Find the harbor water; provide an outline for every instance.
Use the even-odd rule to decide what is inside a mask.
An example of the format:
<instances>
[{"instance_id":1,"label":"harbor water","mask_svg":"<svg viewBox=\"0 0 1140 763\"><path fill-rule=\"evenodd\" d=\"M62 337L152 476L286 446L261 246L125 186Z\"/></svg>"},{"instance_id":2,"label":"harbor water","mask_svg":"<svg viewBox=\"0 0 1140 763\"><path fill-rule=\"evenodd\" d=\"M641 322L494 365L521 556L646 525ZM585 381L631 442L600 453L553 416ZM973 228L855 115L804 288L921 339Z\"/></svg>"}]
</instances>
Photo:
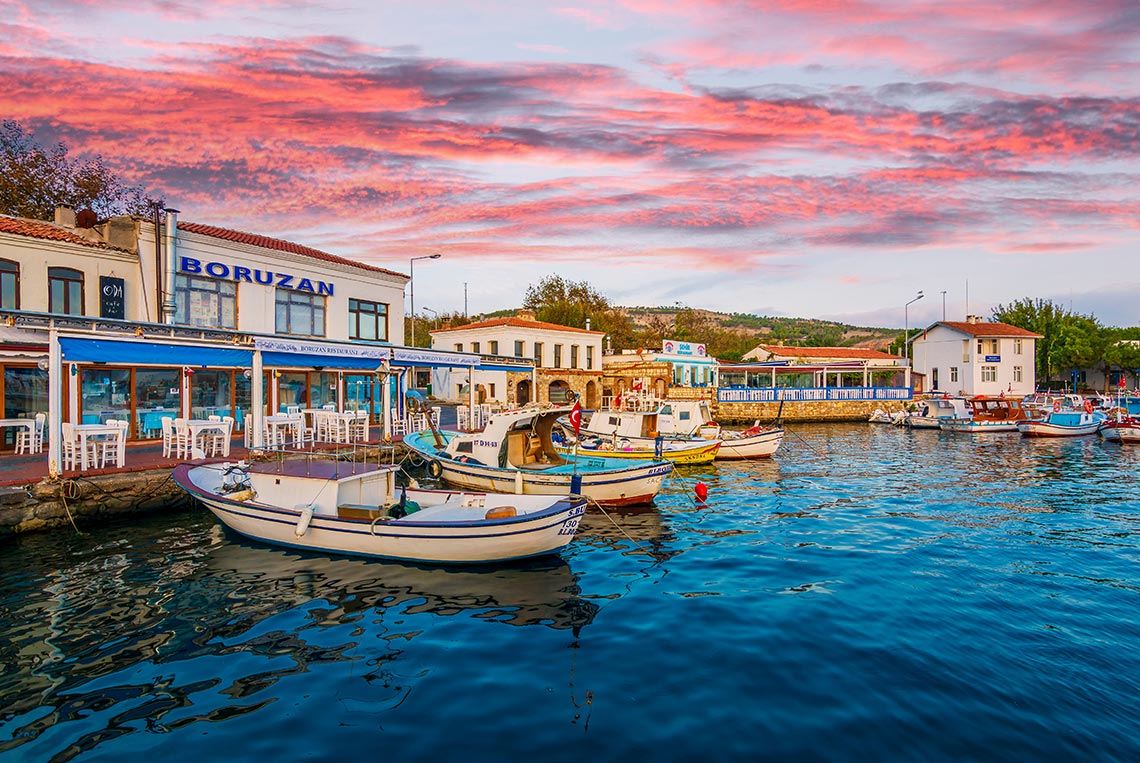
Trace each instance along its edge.
<instances>
[{"instance_id":1,"label":"harbor water","mask_svg":"<svg viewBox=\"0 0 1140 763\"><path fill-rule=\"evenodd\" d=\"M61 531L6 540L0 558L0 761L207 761L621 761L1136 761L1140 753L1140 449L1095 439L1027 440L1015 434L959 435L863 424L793 426L775 460L685 469L671 479L653 507L589 512L573 543L559 556L504 567L434 569L278 550L230 535L201 507L70 532ZM710 488L707 505L697 505L693 487L699 480Z\"/></svg>"}]
</instances>

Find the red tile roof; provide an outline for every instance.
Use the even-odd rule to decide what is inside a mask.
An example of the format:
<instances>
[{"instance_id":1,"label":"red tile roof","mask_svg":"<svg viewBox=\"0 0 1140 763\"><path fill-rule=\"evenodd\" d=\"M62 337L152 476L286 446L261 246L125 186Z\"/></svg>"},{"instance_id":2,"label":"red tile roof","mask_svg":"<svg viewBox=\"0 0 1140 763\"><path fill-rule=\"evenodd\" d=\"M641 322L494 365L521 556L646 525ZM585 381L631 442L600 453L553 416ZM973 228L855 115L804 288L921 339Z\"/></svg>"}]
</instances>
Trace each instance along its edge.
<instances>
[{"instance_id":1,"label":"red tile roof","mask_svg":"<svg viewBox=\"0 0 1140 763\"><path fill-rule=\"evenodd\" d=\"M116 247L112 247L97 239L90 239L83 236L71 229L58 226L51 222L0 215L0 232L26 236L34 238L64 242L113 251L127 251Z\"/></svg>"},{"instance_id":2,"label":"red tile roof","mask_svg":"<svg viewBox=\"0 0 1140 763\"><path fill-rule=\"evenodd\" d=\"M196 223L179 221L178 230L222 239L233 242L293 253L325 261L407 278L405 274L337 256L315 249L290 242L261 235Z\"/></svg>"},{"instance_id":3,"label":"red tile roof","mask_svg":"<svg viewBox=\"0 0 1140 763\"><path fill-rule=\"evenodd\" d=\"M588 330L556 324L533 320L529 320L516 317L506 317L486 320L465 325L433 330L429 333L433 334L467 330L472 329L483 329L504 326L515 328L553 330L592 334L605 334L603 331Z\"/></svg>"},{"instance_id":4,"label":"red tile roof","mask_svg":"<svg viewBox=\"0 0 1140 763\"><path fill-rule=\"evenodd\" d=\"M900 356L894 356L880 351L862 348L840 347L803 347L779 345L759 345L758 348L772 354L783 357L857 359L900 360Z\"/></svg>"},{"instance_id":5,"label":"red tile roof","mask_svg":"<svg viewBox=\"0 0 1140 763\"><path fill-rule=\"evenodd\" d=\"M977 323L963 322L943 322L934 325L943 325L974 336L1042 338L1040 334L1007 324L995 322L981 322Z\"/></svg>"}]
</instances>

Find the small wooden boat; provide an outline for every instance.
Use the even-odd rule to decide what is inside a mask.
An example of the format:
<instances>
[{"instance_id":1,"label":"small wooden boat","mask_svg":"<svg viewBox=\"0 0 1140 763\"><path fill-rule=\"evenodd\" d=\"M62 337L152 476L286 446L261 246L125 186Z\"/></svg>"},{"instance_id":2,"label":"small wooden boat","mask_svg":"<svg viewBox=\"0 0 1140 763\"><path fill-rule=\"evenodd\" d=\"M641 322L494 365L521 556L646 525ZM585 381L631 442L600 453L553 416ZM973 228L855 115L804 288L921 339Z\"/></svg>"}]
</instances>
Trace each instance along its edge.
<instances>
[{"instance_id":1,"label":"small wooden boat","mask_svg":"<svg viewBox=\"0 0 1140 763\"><path fill-rule=\"evenodd\" d=\"M1017 428L1024 436L1037 437L1070 437L1096 434L1108 417L1102 412L1096 410L1090 401L1084 401L1083 408L1075 410L1058 407L1041 419L1018 421Z\"/></svg>"},{"instance_id":2,"label":"small wooden boat","mask_svg":"<svg viewBox=\"0 0 1140 763\"><path fill-rule=\"evenodd\" d=\"M1108 418L1101 427L1100 434L1104 440L1124 444L1140 443L1140 419L1129 415L1122 407L1110 412Z\"/></svg>"},{"instance_id":3,"label":"small wooden boat","mask_svg":"<svg viewBox=\"0 0 1140 763\"><path fill-rule=\"evenodd\" d=\"M970 407L970 419L951 419L940 422L940 430L949 432L979 434L986 433L1013 432L1018 430L1018 422L1028 420L1029 416L1019 400L1002 396L976 396L967 400Z\"/></svg>"},{"instance_id":4,"label":"small wooden boat","mask_svg":"<svg viewBox=\"0 0 1140 763\"><path fill-rule=\"evenodd\" d=\"M754 426L739 433L725 430L721 430L722 445L717 454L717 460L739 460L763 458L769 458L776 452L782 442L784 435L784 430L779 427L764 427L757 421Z\"/></svg>"},{"instance_id":5,"label":"small wooden boat","mask_svg":"<svg viewBox=\"0 0 1140 763\"><path fill-rule=\"evenodd\" d=\"M227 527L245 536L271 544L311 550L424 563L478 563L507 561L557 552L572 540L587 502L582 496L563 494L538 496L395 488L396 465L359 464L329 460L295 459L247 466L243 464L182 464L174 469L173 479L182 489L205 504Z\"/></svg>"},{"instance_id":6,"label":"small wooden boat","mask_svg":"<svg viewBox=\"0 0 1140 763\"><path fill-rule=\"evenodd\" d=\"M921 401L917 410L906 417L903 421L904 425L913 429L940 429L943 422L950 420L965 420L971 417L967 404L965 399L946 395Z\"/></svg>"},{"instance_id":7,"label":"small wooden boat","mask_svg":"<svg viewBox=\"0 0 1140 763\"><path fill-rule=\"evenodd\" d=\"M623 438L588 436L573 444L572 438L558 438L555 442L555 448L562 456L577 454L581 456L595 456L609 458L666 461L680 465L687 465L711 463L716 457L722 445L722 440L684 440L661 438L646 447L640 440L636 447L631 440Z\"/></svg>"},{"instance_id":8,"label":"small wooden boat","mask_svg":"<svg viewBox=\"0 0 1140 763\"><path fill-rule=\"evenodd\" d=\"M492 414L482 431L471 433L425 430L406 435L402 443L427 459L429 473L454 486L475 490L534 495L580 493L603 506L637 505L652 502L673 465L667 461L643 461L589 454L560 453L553 443L552 434L559 418L570 414L571 407L526 408Z\"/></svg>"}]
</instances>

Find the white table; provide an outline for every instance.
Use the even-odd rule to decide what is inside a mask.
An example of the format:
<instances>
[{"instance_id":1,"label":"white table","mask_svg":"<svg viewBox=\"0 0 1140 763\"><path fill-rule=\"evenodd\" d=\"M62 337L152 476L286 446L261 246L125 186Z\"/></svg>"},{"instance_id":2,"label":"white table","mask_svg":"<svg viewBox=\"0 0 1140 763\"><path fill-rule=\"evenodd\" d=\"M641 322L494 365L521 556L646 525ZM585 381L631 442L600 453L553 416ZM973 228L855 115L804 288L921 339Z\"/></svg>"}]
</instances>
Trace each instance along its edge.
<instances>
[{"instance_id":1,"label":"white table","mask_svg":"<svg viewBox=\"0 0 1140 763\"><path fill-rule=\"evenodd\" d=\"M81 424L73 426L73 431L80 437L81 462L80 469L85 470L89 468L88 457L88 439L94 436L107 435L117 436L121 430L118 426L105 424ZM122 468L125 463L124 449L119 448L116 466Z\"/></svg>"},{"instance_id":2,"label":"white table","mask_svg":"<svg viewBox=\"0 0 1140 763\"><path fill-rule=\"evenodd\" d=\"M276 433L280 430L293 429L293 437L295 446L302 444L302 429L304 422L303 416L298 415L279 414L275 415L265 416L263 420L267 429L274 431L274 445L279 444L280 439ZM269 446L268 442L262 445Z\"/></svg>"},{"instance_id":3,"label":"white table","mask_svg":"<svg viewBox=\"0 0 1140 763\"><path fill-rule=\"evenodd\" d=\"M228 421L190 419L186 421L186 425L190 433L191 443L192 447L199 447L198 442L199 437L204 433L216 430L224 434L228 431ZM230 439L227 437L224 442L223 449L223 456L228 456L230 448ZM205 451L205 447L200 447L201 450Z\"/></svg>"},{"instance_id":4,"label":"white table","mask_svg":"<svg viewBox=\"0 0 1140 763\"><path fill-rule=\"evenodd\" d=\"M28 429L29 433L34 437L35 429L35 419L17 418L10 419L0 419L0 427L12 427L17 428L22 427Z\"/></svg>"}]
</instances>

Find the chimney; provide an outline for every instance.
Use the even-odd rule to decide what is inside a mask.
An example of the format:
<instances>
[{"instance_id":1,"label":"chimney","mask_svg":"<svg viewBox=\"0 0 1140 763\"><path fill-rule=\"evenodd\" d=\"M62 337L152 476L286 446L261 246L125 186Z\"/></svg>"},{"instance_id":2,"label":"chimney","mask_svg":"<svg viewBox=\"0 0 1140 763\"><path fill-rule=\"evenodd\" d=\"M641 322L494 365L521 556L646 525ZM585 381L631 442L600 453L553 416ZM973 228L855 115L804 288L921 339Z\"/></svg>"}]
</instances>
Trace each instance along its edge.
<instances>
[{"instance_id":1,"label":"chimney","mask_svg":"<svg viewBox=\"0 0 1140 763\"><path fill-rule=\"evenodd\" d=\"M54 221L57 226L72 228L76 228L76 215L75 210L69 207L56 207L54 214Z\"/></svg>"},{"instance_id":2,"label":"chimney","mask_svg":"<svg viewBox=\"0 0 1140 763\"><path fill-rule=\"evenodd\" d=\"M132 252L138 252L138 227L134 219L128 215L120 215L110 218L105 227L105 241L110 246Z\"/></svg>"},{"instance_id":3,"label":"chimney","mask_svg":"<svg viewBox=\"0 0 1140 763\"><path fill-rule=\"evenodd\" d=\"M588 317L586 317L585 322L585 330L590 332L591 328L591 319Z\"/></svg>"}]
</instances>

